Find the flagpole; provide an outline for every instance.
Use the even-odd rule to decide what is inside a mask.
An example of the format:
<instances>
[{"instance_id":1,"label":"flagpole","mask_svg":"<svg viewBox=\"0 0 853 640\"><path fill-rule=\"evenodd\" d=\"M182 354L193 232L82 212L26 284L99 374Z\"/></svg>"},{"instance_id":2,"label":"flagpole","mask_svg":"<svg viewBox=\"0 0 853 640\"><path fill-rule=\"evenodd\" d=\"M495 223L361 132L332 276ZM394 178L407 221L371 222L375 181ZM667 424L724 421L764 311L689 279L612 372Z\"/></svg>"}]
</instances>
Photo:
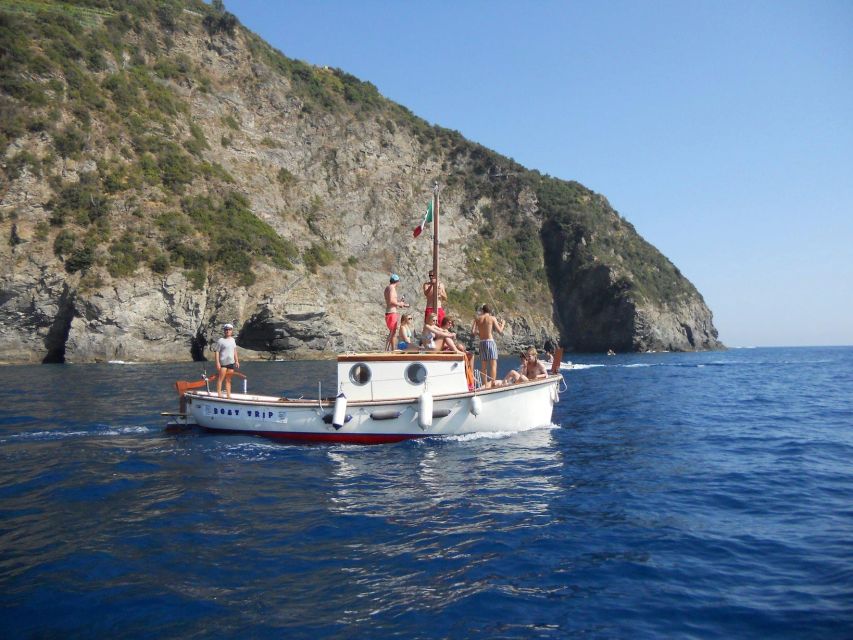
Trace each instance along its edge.
<instances>
[{"instance_id":1,"label":"flagpole","mask_svg":"<svg viewBox=\"0 0 853 640\"><path fill-rule=\"evenodd\" d=\"M439 264L439 214L440 200L438 183L436 182L434 187L433 198L433 223L434 227L433 240L433 269L435 276L435 285L433 288L433 294L432 307L438 315L439 303L439 285L440 281Z\"/></svg>"}]
</instances>

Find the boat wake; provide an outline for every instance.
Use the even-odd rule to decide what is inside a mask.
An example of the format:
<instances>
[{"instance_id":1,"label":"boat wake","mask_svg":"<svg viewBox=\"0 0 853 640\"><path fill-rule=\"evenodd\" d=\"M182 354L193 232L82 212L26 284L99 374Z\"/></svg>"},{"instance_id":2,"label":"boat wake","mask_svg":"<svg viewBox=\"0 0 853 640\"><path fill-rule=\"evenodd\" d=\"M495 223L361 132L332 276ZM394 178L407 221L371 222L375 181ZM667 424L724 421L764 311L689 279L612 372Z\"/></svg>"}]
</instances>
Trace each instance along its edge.
<instances>
[{"instance_id":1,"label":"boat wake","mask_svg":"<svg viewBox=\"0 0 853 640\"><path fill-rule=\"evenodd\" d=\"M252 439L252 440L227 444L221 448L221 455L226 458L230 458L244 460L267 460L283 450L283 448L280 444L260 439Z\"/></svg>"},{"instance_id":2,"label":"boat wake","mask_svg":"<svg viewBox=\"0 0 853 640\"><path fill-rule=\"evenodd\" d=\"M480 440L498 440L510 438L521 433L537 430L548 430L559 429L561 426L552 423L542 426L532 426L509 431L480 432L455 435L441 435L429 436L425 438L415 440L413 444L421 445L436 441L447 442L468 442Z\"/></svg>"},{"instance_id":3,"label":"boat wake","mask_svg":"<svg viewBox=\"0 0 853 640\"><path fill-rule=\"evenodd\" d=\"M49 441L73 438L105 437L146 434L161 431L147 426L130 426L118 427L104 426L96 430L88 431L72 430L68 431L60 430L36 431L10 434L3 438L0 443L30 441Z\"/></svg>"}]
</instances>

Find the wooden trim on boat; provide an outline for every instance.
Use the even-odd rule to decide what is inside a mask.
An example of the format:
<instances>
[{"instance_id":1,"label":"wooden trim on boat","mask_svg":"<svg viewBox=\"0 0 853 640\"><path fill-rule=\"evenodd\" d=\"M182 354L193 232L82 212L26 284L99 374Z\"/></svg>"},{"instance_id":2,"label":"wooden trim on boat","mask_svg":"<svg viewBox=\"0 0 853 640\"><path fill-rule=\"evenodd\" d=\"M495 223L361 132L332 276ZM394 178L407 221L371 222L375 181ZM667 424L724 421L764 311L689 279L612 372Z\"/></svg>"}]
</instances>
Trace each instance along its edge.
<instances>
[{"instance_id":1,"label":"wooden trim on boat","mask_svg":"<svg viewBox=\"0 0 853 640\"><path fill-rule=\"evenodd\" d=\"M560 366L563 354L563 347L558 347L553 357L553 361L552 366L550 372L552 374L558 374L560 370Z\"/></svg>"},{"instance_id":2,"label":"wooden trim on boat","mask_svg":"<svg viewBox=\"0 0 853 640\"><path fill-rule=\"evenodd\" d=\"M386 361L390 360L397 361L463 361L464 357L463 354L439 352L416 352L390 352L378 354L346 354L337 356L338 362L367 362Z\"/></svg>"}]
</instances>

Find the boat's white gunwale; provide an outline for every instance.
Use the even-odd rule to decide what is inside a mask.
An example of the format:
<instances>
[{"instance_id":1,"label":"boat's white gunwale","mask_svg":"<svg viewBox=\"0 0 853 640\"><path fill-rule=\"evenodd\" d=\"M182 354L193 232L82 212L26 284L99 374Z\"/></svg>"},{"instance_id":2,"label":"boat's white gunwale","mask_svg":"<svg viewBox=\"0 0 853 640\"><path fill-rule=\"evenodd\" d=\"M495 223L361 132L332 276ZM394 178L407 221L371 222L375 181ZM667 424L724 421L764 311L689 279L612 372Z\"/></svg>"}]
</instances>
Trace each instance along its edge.
<instances>
[{"instance_id":1,"label":"boat's white gunwale","mask_svg":"<svg viewBox=\"0 0 853 640\"><path fill-rule=\"evenodd\" d=\"M280 407L297 408L334 408L334 399L313 400L305 399L294 400L272 396L251 396L247 399L234 397L230 398L220 397L213 392L201 391L188 391L186 396L195 400L204 401L213 401L225 404L246 405L256 405L261 404ZM506 392L518 389L556 383L563 377L559 374L549 374L547 378L540 379L487 389L483 388L472 391L434 396L433 402L449 401ZM395 405L407 405L418 401L418 395L404 398L391 398L379 400L362 400L349 402L347 407L369 407Z\"/></svg>"}]
</instances>

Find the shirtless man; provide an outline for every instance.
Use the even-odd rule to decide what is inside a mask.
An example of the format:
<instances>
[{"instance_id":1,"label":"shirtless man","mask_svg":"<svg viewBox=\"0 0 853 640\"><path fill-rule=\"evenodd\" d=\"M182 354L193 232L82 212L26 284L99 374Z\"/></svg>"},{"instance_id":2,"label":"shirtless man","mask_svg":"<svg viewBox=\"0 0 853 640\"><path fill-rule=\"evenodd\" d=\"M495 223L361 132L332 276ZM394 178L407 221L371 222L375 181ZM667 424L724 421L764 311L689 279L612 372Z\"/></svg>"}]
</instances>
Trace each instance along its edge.
<instances>
[{"instance_id":1,"label":"shirtless man","mask_svg":"<svg viewBox=\"0 0 853 640\"><path fill-rule=\"evenodd\" d=\"M473 326L480 338L480 349L481 371L486 386L491 387L496 377L498 356L496 343L493 337L493 330L502 335L505 327L505 321L498 321L491 313L489 305L483 305L481 314L474 321Z\"/></svg>"},{"instance_id":2,"label":"shirtless man","mask_svg":"<svg viewBox=\"0 0 853 640\"><path fill-rule=\"evenodd\" d=\"M423 284L423 292L426 298L426 306L424 318L424 323L428 322L430 314L437 313L438 322L439 326L446 315L442 304L447 301L447 295L443 283L438 283L438 310L433 308L433 303L434 289L436 282L435 273L431 270L429 273L429 281Z\"/></svg>"},{"instance_id":3,"label":"shirtless man","mask_svg":"<svg viewBox=\"0 0 853 640\"><path fill-rule=\"evenodd\" d=\"M392 351L394 348L394 337L397 331L399 318L398 308L405 308L411 306L402 300L398 300L396 287L401 278L393 272L390 277L389 285L385 287L384 294L386 309L385 316L386 326L389 330L389 334L386 340L385 351Z\"/></svg>"},{"instance_id":4,"label":"shirtless man","mask_svg":"<svg viewBox=\"0 0 853 640\"><path fill-rule=\"evenodd\" d=\"M518 371L513 370L508 373L503 380L503 384L511 384L544 378L548 376L544 366L538 359L538 354L535 347L531 346L521 354L521 366Z\"/></svg>"}]
</instances>

